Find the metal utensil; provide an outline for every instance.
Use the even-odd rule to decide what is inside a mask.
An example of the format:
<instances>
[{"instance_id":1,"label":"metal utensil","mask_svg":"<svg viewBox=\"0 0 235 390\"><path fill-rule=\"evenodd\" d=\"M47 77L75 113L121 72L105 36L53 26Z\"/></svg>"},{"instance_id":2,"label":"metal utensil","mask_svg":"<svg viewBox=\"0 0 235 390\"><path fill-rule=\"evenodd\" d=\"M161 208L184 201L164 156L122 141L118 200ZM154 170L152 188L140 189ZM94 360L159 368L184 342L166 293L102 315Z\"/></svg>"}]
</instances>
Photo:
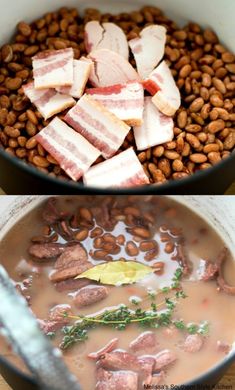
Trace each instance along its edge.
<instances>
[{"instance_id":1,"label":"metal utensil","mask_svg":"<svg viewBox=\"0 0 235 390\"><path fill-rule=\"evenodd\" d=\"M0 321L9 340L14 349L22 358L29 369L32 373L39 384L40 388L46 390L82 390L76 380L75 376L71 374L63 361L61 357L61 352L56 348L54 348L45 335L41 332L36 320L32 313L29 309L24 298L17 292L12 281L3 267L0 265Z\"/></svg>"}]
</instances>

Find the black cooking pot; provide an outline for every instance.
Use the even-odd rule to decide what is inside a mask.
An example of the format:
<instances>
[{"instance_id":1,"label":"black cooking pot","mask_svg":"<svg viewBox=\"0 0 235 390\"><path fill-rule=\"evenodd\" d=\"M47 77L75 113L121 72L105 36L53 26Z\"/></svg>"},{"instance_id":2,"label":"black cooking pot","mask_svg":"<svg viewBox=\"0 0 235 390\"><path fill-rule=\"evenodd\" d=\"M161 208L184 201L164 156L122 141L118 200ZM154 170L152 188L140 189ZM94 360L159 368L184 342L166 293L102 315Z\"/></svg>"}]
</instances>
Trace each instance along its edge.
<instances>
[{"instance_id":1,"label":"black cooking pot","mask_svg":"<svg viewBox=\"0 0 235 390\"><path fill-rule=\"evenodd\" d=\"M235 361L235 351L229 356L228 356L220 363L201 376L183 385L172 387L168 390L208 390L213 389L223 376L228 369ZM5 359L0 356L0 373L11 387L14 390L40 390L36 382L28 375L24 374L15 367Z\"/></svg>"},{"instance_id":2,"label":"black cooking pot","mask_svg":"<svg viewBox=\"0 0 235 390\"><path fill-rule=\"evenodd\" d=\"M31 166L26 164L20 160L7 154L5 151L0 149L0 186L7 194L16 195L24 194L37 195L43 194L54 195L63 194L67 195L72 194L82 194L94 193L98 194L105 193L113 193L117 194L117 190L106 189L98 190L95 188L85 187L80 183L75 183L50 177ZM235 155L234 151L230 157L211 168L204 171L200 171L189 177L181 180L173 181L160 185L136 187L133 189L126 189L118 190L119 194L135 193L136 194L176 194L223 195L235 179Z\"/></svg>"}]
</instances>

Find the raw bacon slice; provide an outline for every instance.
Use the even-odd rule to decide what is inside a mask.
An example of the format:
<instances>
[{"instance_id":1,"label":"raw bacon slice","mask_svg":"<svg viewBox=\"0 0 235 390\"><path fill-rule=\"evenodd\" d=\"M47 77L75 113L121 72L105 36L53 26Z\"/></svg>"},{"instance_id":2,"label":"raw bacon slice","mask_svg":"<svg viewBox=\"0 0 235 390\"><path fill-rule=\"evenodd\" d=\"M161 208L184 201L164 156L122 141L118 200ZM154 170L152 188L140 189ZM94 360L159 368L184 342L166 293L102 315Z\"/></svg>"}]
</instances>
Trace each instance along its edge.
<instances>
[{"instance_id":1,"label":"raw bacon slice","mask_svg":"<svg viewBox=\"0 0 235 390\"><path fill-rule=\"evenodd\" d=\"M33 57L33 73L35 84L35 89L52 88L63 86L72 86L73 82L73 65L74 53L72 48L69 48L61 50L48 50L40 53Z\"/></svg>"},{"instance_id":2,"label":"raw bacon slice","mask_svg":"<svg viewBox=\"0 0 235 390\"><path fill-rule=\"evenodd\" d=\"M76 102L71 96L64 94L59 94L56 90L52 89L36 90L33 81L23 87L24 93L37 108L38 110L44 118L46 120L55 115L76 104Z\"/></svg>"},{"instance_id":3,"label":"raw bacon slice","mask_svg":"<svg viewBox=\"0 0 235 390\"><path fill-rule=\"evenodd\" d=\"M129 45L131 49L135 59L137 67L138 72L142 79L146 79L150 75L153 70L159 63L162 59L164 55L166 40L166 28L162 26L154 25L150 25L142 30L140 33L140 37L133 39L129 41Z\"/></svg>"},{"instance_id":4,"label":"raw bacon slice","mask_svg":"<svg viewBox=\"0 0 235 390\"><path fill-rule=\"evenodd\" d=\"M92 96L92 98L104 105L107 109L129 125L132 126L137 126L142 124L143 120L144 98L144 90L142 84L135 82L130 82L124 85L116 85L108 87L88 89L87 88L86 93Z\"/></svg>"},{"instance_id":5,"label":"raw bacon slice","mask_svg":"<svg viewBox=\"0 0 235 390\"><path fill-rule=\"evenodd\" d=\"M97 21L91 21L86 24L85 29L85 44L87 52L89 53L92 51L100 49L108 49L112 51L117 53L122 56L127 60L129 59L129 51L127 39L125 34L120 27L113 23L103 23L102 25Z\"/></svg>"},{"instance_id":6,"label":"raw bacon slice","mask_svg":"<svg viewBox=\"0 0 235 390\"><path fill-rule=\"evenodd\" d=\"M173 119L167 116L160 112L156 106L152 103L152 98L148 96L149 97L145 97L144 120L143 125L134 127L134 135L138 151L139 150L144 150L157 145L160 145L173 140L174 136L174 124Z\"/></svg>"},{"instance_id":7,"label":"raw bacon slice","mask_svg":"<svg viewBox=\"0 0 235 390\"><path fill-rule=\"evenodd\" d=\"M92 63L92 62L80 60L74 60L73 64L74 72L74 78L73 85L70 87L62 87L56 88L58 92L64 93L74 97L75 98L79 98L83 95L85 87L87 83L90 74Z\"/></svg>"},{"instance_id":8,"label":"raw bacon slice","mask_svg":"<svg viewBox=\"0 0 235 390\"><path fill-rule=\"evenodd\" d=\"M109 158L113 156L122 144L130 129L127 125L110 112L102 105L89 96L85 94L78 102L75 107L68 112L64 119L70 125L93 145L100 150L104 158Z\"/></svg>"},{"instance_id":9,"label":"raw bacon slice","mask_svg":"<svg viewBox=\"0 0 235 390\"><path fill-rule=\"evenodd\" d=\"M94 147L83 137L68 126L62 121L56 117L49 125L36 135L36 139L58 162L61 167L67 174L70 177L75 181L79 180L83 175L96 160L100 156L100 152Z\"/></svg>"},{"instance_id":10,"label":"raw bacon slice","mask_svg":"<svg viewBox=\"0 0 235 390\"><path fill-rule=\"evenodd\" d=\"M90 77L90 81L94 87L104 87L117 84L124 84L130 81L141 81L141 78L131 64L124 58L118 54L112 51L105 49L100 49L93 52L89 54L88 58L93 61Z\"/></svg>"},{"instance_id":11,"label":"raw bacon slice","mask_svg":"<svg viewBox=\"0 0 235 390\"><path fill-rule=\"evenodd\" d=\"M98 164L87 171L84 176L84 182L86 185L100 187L132 187L147 184L149 184L149 180L143 169L143 168L136 155L133 149L131 148L108 160L102 163Z\"/></svg>"},{"instance_id":12,"label":"raw bacon slice","mask_svg":"<svg viewBox=\"0 0 235 390\"><path fill-rule=\"evenodd\" d=\"M150 94L154 96L152 100L153 102L161 112L168 116L173 116L179 107L180 107L181 101L180 93L169 68L165 61L164 60L151 74L148 79L144 81L144 87Z\"/></svg>"}]
</instances>

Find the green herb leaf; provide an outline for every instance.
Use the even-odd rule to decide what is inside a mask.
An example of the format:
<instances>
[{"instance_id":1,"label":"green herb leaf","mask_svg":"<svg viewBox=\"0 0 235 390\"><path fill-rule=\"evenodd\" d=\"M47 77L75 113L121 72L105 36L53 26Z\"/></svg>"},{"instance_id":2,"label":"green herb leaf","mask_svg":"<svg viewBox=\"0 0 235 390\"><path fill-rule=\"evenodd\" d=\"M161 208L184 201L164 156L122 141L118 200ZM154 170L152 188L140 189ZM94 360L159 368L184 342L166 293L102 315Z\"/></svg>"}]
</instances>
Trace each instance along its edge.
<instances>
[{"instance_id":1,"label":"green herb leaf","mask_svg":"<svg viewBox=\"0 0 235 390\"><path fill-rule=\"evenodd\" d=\"M119 261L113 261L115 262L110 262L102 264L97 265L78 276L74 279L86 278L100 282L104 284L113 285L117 285L130 284L134 283L143 278L147 275L153 272L152 268L137 262L129 261L131 262Z\"/></svg>"}]
</instances>

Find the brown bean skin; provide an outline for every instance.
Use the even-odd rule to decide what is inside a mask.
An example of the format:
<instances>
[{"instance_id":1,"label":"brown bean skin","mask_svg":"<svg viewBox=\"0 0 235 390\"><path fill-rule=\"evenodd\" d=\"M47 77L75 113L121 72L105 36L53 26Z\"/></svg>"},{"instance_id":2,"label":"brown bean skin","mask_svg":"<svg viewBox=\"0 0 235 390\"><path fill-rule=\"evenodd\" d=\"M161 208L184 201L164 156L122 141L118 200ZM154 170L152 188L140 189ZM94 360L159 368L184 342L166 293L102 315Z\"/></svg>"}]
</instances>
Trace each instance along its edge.
<instances>
[{"instance_id":1,"label":"brown bean skin","mask_svg":"<svg viewBox=\"0 0 235 390\"><path fill-rule=\"evenodd\" d=\"M138 255L139 254L139 250L136 244L132 241L129 241L126 243L125 250L128 255L128 256L133 257Z\"/></svg>"},{"instance_id":2,"label":"brown bean skin","mask_svg":"<svg viewBox=\"0 0 235 390\"><path fill-rule=\"evenodd\" d=\"M158 245L156 241L155 240L151 240L149 241L142 241L139 246L140 250L143 252L147 252L155 248L157 248Z\"/></svg>"}]
</instances>

